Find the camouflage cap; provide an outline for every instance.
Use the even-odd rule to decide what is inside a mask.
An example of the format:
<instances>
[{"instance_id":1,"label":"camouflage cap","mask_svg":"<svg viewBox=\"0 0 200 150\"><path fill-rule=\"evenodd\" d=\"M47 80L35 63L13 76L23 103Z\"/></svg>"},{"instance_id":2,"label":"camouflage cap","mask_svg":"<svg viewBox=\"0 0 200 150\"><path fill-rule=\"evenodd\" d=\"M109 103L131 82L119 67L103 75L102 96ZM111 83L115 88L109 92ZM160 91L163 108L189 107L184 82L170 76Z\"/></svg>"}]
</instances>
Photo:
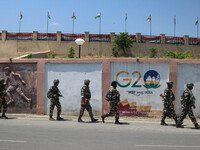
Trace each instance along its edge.
<instances>
[{"instance_id":1,"label":"camouflage cap","mask_svg":"<svg viewBox=\"0 0 200 150\"><path fill-rule=\"evenodd\" d=\"M192 83L187 83L187 88L193 87L195 85Z\"/></svg>"},{"instance_id":2,"label":"camouflage cap","mask_svg":"<svg viewBox=\"0 0 200 150\"><path fill-rule=\"evenodd\" d=\"M53 83L55 84L59 83L59 80L57 79L55 79Z\"/></svg>"},{"instance_id":3,"label":"camouflage cap","mask_svg":"<svg viewBox=\"0 0 200 150\"><path fill-rule=\"evenodd\" d=\"M90 80L86 79L85 81L84 79L84 84L89 84L90 82Z\"/></svg>"},{"instance_id":4,"label":"camouflage cap","mask_svg":"<svg viewBox=\"0 0 200 150\"><path fill-rule=\"evenodd\" d=\"M168 81L167 83L166 81L167 85L173 84L173 82L172 81Z\"/></svg>"},{"instance_id":5,"label":"camouflage cap","mask_svg":"<svg viewBox=\"0 0 200 150\"><path fill-rule=\"evenodd\" d=\"M112 81L111 84L111 86L113 86L117 84L117 81Z\"/></svg>"}]
</instances>

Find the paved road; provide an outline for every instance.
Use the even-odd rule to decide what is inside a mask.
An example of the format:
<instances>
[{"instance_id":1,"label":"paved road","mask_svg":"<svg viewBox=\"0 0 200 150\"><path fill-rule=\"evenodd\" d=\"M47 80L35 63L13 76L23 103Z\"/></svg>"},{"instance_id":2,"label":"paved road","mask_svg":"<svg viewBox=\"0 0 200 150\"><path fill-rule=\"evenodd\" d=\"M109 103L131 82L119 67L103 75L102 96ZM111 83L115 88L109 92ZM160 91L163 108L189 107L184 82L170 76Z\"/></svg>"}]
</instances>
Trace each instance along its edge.
<instances>
[{"instance_id":1,"label":"paved road","mask_svg":"<svg viewBox=\"0 0 200 150\"><path fill-rule=\"evenodd\" d=\"M159 126L160 120L159 118L123 118L119 120L125 124L121 125L115 125L113 118L107 119L105 124L101 122L93 123L89 123L89 118L82 118L88 122L84 123L78 123L76 117L69 117L64 121L48 121L48 116L10 116L9 120L0 119L0 150L131 150L129 149L138 150L200 150L200 130L195 130L190 120L187 119L184 123L186 125L184 129L178 129L173 126L174 122L168 119L169 126Z\"/></svg>"}]
</instances>

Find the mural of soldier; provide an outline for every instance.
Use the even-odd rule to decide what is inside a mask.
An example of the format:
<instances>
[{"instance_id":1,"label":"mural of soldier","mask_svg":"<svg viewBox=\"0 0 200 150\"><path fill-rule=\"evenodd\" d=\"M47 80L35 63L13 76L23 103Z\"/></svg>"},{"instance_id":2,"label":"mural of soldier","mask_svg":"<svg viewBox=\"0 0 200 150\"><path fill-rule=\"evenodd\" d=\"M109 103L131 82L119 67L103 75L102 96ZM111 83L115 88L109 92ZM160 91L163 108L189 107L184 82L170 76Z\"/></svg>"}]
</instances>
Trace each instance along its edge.
<instances>
[{"instance_id":1,"label":"mural of soldier","mask_svg":"<svg viewBox=\"0 0 200 150\"><path fill-rule=\"evenodd\" d=\"M8 100L7 104L10 104L14 102L15 100L13 99L12 92L14 92L14 91L18 93L24 100L26 100L28 106L30 107L31 103L31 99L26 96L22 90L21 85L19 82L21 82L25 87L26 83L22 78L22 76L18 73L14 73L16 72L11 71L10 67L6 67L4 68L5 74L5 80L4 85L7 85L8 86L6 90L7 95L9 98L9 102Z\"/></svg>"}]
</instances>

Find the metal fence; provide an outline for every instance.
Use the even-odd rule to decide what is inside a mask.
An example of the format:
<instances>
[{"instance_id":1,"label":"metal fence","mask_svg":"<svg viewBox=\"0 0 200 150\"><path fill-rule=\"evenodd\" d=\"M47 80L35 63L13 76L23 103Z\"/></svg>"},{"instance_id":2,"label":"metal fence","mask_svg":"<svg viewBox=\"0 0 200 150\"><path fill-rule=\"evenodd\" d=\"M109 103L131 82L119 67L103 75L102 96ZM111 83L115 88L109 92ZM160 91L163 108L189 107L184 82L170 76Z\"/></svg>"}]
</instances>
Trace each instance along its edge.
<instances>
[{"instance_id":1,"label":"metal fence","mask_svg":"<svg viewBox=\"0 0 200 150\"><path fill-rule=\"evenodd\" d=\"M144 35L146 36L141 36L141 42L144 43L160 43L161 41L161 37L159 36L152 36Z\"/></svg>"},{"instance_id":2,"label":"metal fence","mask_svg":"<svg viewBox=\"0 0 200 150\"><path fill-rule=\"evenodd\" d=\"M74 41L78 38L86 39L85 38L85 34L62 34L61 36L61 40L64 41Z\"/></svg>"},{"instance_id":3,"label":"metal fence","mask_svg":"<svg viewBox=\"0 0 200 150\"><path fill-rule=\"evenodd\" d=\"M166 36L165 39L165 43L168 44L184 44L184 38L182 37L170 37Z\"/></svg>"},{"instance_id":4,"label":"metal fence","mask_svg":"<svg viewBox=\"0 0 200 150\"><path fill-rule=\"evenodd\" d=\"M111 36L110 35L100 34L90 34L89 37L89 41L95 41L106 42L110 42L111 40Z\"/></svg>"},{"instance_id":5,"label":"metal fence","mask_svg":"<svg viewBox=\"0 0 200 150\"><path fill-rule=\"evenodd\" d=\"M6 35L6 39L9 40L33 40L33 33L7 33ZM111 35L109 34L89 34L89 41L107 42L111 42ZM161 38L160 36L156 36L142 35L141 38L141 42L144 43L161 43ZM85 34L61 34L61 40L64 41L74 41L78 38L86 39L85 38ZM37 33L37 40L57 40L57 33ZM165 43L168 44L184 44L184 37L178 37L166 36L165 39ZM189 45L200 45L200 39L198 38L189 38ZM136 42L136 35L129 35L130 38L135 42ZM2 40L2 33L0 33L0 40Z\"/></svg>"},{"instance_id":6,"label":"metal fence","mask_svg":"<svg viewBox=\"0 0 200 150\"><path fill-rule=\"evenodd\" d=\"M48 33L44 34L46 33L38 33L38 35L37 39L40 40L57 40L57 34L50 33L46 34Z\"/></svg>"},{"instance_id":7,"label":"metal fence","mask_svg":"<svg viewBox=\"0 0 200 150\"><path fill-rule=\"evenodd\" d=\"M129 35L129 37L134 41L132 42L136 42L136 35Z\"/></svg>"},{"instance_id":8,"label":"metal fence","mask_svg":"<svg viewBox=\"0 0 200 150\"><path fill-rule=\"evenodd\" d=\"M9 40L32 40L33 38L33 33L7 33L7 35L6 39Z\"/></svg>"},{"instance_id":9,"label":"metal fence","mask_svg":"<svg viewBox=\"0 0 200 150\"><path fill-rule=\"evenodd\" d=\"M200 39L196 38L189 38L189 45L200 45Z\"/></svg>"}]
</instances>

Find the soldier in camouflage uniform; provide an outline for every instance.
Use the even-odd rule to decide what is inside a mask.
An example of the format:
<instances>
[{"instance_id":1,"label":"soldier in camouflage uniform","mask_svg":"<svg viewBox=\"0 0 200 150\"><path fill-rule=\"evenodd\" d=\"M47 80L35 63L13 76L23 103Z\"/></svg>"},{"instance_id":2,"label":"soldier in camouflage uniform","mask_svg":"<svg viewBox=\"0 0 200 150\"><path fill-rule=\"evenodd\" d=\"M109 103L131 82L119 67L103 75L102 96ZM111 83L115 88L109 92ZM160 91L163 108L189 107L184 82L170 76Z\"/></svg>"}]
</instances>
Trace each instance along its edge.
<instances>
[{"instance_id":1,"label":"soldier in camouflage uniform","mask_svg":"<svg viewBox=\"0 0 200 150\"><path fill-rule=\"evenodd\" d=\"M173 102L175 99L175 97L171 89L172 89L173 85L173 82L167 82L167 87L164 92L164 98L163 96L164 102L163 114L162 116L161 125L167 125L165 126L169 125L165 123L165 119L167 115L168 116L171 118L172 116L173 118L174 119L176 124L177 124L177 117L175 113Z\"/></svg>"},{"instance_id":2,"label":"soldier in camouflage uniform","mask_svg":"<svg viewBox=\"0 0 200 150\"><path fill-rule=\"evenodd\" d=\"M3 118L8 119L8 118L5 114L7 110L7 103L5 99L6 93L5 87L4 84L4 80L2 77L0 80L0 112L1 114L1 109L3 105L3 112L1 117L0 118Z\"/></svg>"},{"instance_id":3,"label":"soldier in camouflage uniform","mask_svg":"<svg viewBox=\"0 0 200 150\"><path fill-rule=\"evenodd\" d=\"M83 116L85 108L88 112L92 122L95 122L99 119L95 119L93 116L92 112L92 108L89 101L90 101L91 95L89 87L90 81L91 80L85 80L84 83L84 85L81 89L81 107L79 116L78 121L79 122L83 122L81 118Z\"/></svg>"},{"instance_id":4,"label":"soldier in camouflage uniform","mask_svg":"<svg viewBox=\"0 0 200 150\"><path fill-rule=\"evenodd\" d=\"M59 80L54 80L54 84L48 91L47 96L50 100L50 109L49 120L54 121L55 119L53 117L53 112L55 105L57 108L57 120L62 120L64 119L60 117L61 111L61 105L59 99L60 96L62 96L58 88L59 82Z\"/></svg>"},{"instance_id":5,"label":"soldier in camouflage uniform","mask_svg":"<svg viewBox=\"0 0 200 150\"><path fill-rule=\"evenodd\" d=\"M120 95L116 88L117 86L117 82L115 81L114 80L111 84L111 86L109 90L110 93L111 91L111 97L110 104L111 108L109 113L106 114L101 116L103 124L105 119L105 118L109 116L112 116L113 113L115 113L115 124L121 124L119 121L119 115L118 104L120 101Z\"/></svg>"},{"instance_id":6,"label":"soldier in camouflage uniform","mask_svg":"<svg viewBox=\"0 0 200 150\"><path fill-rule=\"evenodd\" d=\"M180 101L181 99L181 103L183 107L182 114L181 112L180 118L177 124L178 129L179 128L183 128L185 126L181 125L183 124L183 121L187 114L189 115L189 117L193 123L196 129L199 129L200 127L197 122L195 117L194 116L192 106L195 109L196 108L195 103L195 97L192 92L192 91L194 84L192 83L188 83L187 86L186 91L185 89L182 95Z\"/></svg>"}]
</instances>

